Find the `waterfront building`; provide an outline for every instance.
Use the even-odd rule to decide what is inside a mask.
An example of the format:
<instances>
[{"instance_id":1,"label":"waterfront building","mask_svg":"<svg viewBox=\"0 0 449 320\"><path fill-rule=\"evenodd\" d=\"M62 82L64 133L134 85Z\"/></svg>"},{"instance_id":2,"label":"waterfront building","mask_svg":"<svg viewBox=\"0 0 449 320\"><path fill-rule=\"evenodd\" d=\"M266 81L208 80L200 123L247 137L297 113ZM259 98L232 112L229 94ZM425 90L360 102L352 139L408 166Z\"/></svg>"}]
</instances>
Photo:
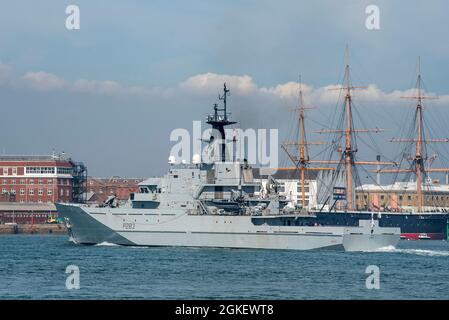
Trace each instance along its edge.
<instances>
[{"instance_id":1,"label":"waterfront building","mask_svg":"<svg viewBox=\"0 0 449 320\"><path fill-rule=\"evenodd\" d=\"M418 198L416 182L398 182L388 185L382 185L366 184L361 186L356 189L356 201L358 210L388 211L399 212L418 212ZM440 184L438 180L430 181L423 186L422 195L422 207L425 212L449 212L449 185L445 184Z\"/></svg>"},{"instance_id":2,"label":"waterfront building","mask_svg":"<svg viewBox=\"0 0 449 320\"><path fill-rule=\"evenodd\" d=\"M64 154L54 155L35 156L13 155L0 155L0 192L1 196L0 201L26 203L43 203L66 202L83 202L83 195L85 192L85 187L87 171L86 167L81 163L75 162L69 157Z\"/></svg>"}]
</instances>

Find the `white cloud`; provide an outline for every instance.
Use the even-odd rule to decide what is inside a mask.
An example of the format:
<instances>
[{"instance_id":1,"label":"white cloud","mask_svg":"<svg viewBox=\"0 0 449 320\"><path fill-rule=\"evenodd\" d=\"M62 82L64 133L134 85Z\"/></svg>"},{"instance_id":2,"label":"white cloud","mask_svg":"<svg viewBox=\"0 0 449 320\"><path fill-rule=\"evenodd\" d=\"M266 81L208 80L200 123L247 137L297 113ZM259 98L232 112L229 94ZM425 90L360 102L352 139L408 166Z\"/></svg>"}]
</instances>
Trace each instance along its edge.
<instances>
[{"instance_id":1,"label":"white cloud","mask_svg":"<svg viewBox=\"0 0 449 320\"><path fill-rule=\"evenodd\" d=\"M281 98L293 99L298 98L299 90L299 83L295 82L288 82L286 83L277 85L273 87L267 88L260 88L260 91L263 92L275 95ZM302 84L302 90L305 96L309 95L312 91L312 87L304 84Z\"/></svg>"},{"instance_id":2,"label":"white cloud","mask_svg":"<svg viewBox=\"0 0 449 320\"><path fill-rule=\"evenodd\" d=\"M93 93L106 94L117 94L122 92L122 86L118 83L114 81L108 80L101 81L95 80L91 80L82 79L75 81L71 88L76 91L83 92Z\"/></svg>"},{"instance_id":3,"label":"white cloud","mask_svg":"<svg viewBox=\"0 0 449 320\"><path fill-rule=\"evenodd\" d=\"M117 95L137 97L142 98L161 97L165 98L173 96L176 91L181 90L195 94L208 94L221 92L223 83L227 83L228 88L240 95L256 96L261 95L269 95L275 98L286 100L290 104L294 104L298 100L299 82L288 82L268 87L259 87L249 75L231 75L211 73L205 73L192 76L181 82L178 86L165 88L161 87L127 86L112 80L97 80L81 79L71 82L65 80L53 74L45 72L28 72L17 81L14 77L12 68L8 65L0 63L0 85L9 84L18 84L35 90L44 91L65 89L76 92L106 95ZM373 83L364 88L354 91L354 99L368 103L407 103L402 97L416 95L415 89L401 90L395 90L391 92L384 92ZM316 88L306 84L301 84L306 103L315 106L335 104L339 97L343 98L344 93L339 90L340 86L334 84ZM435 104L449 104L449 95L441 95Z\"/></svg>"},{"instance_id":4,"label":"white cloud","mask_svg":"<svg viewBox=\"0 0 449 320\"><path fill-rule=\"evenodd\" d=\"M62 89L66 85L66 81L53 74L44 72L28 72L22 78L25 84L33 89L45 91L58 89Z\"/></svg>"},{"instance_id":5,"label":"white cloud","mask_svg":"<svg viewBox=\"0 0 449 320\"><path fill-rule=\"evenodd\" d=\"M205 74L200 74L190 77L181 83L180 86L182 89L190 91L197 93L208 93L216 91L220 91L222 87L225 81L229 88L233 88L233 92L234 91L240 94L247 94L254 93L257 89L256 85L251 77L247 75L240 76L236 75L230 75L210 73L203 73Z\"/></svg>"}]
</instances>

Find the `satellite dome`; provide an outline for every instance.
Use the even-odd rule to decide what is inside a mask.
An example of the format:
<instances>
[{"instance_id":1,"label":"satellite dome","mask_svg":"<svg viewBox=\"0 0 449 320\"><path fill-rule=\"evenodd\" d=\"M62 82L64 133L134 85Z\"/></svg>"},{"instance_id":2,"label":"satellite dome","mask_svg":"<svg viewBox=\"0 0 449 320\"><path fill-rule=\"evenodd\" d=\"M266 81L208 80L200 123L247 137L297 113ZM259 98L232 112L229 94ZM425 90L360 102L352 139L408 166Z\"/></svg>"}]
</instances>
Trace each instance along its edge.
<instances>
[{"instance_id":1,"label":"satellite dome","mask_svg":"<svg viewBox=\"0 0 449 320\"><path fill-rule=\"evenodd\" d=\"M194 164L198 164L201 163L201 156L198 154L194 154L192 159L192 163Z\"/></svg>"}]
</instances>

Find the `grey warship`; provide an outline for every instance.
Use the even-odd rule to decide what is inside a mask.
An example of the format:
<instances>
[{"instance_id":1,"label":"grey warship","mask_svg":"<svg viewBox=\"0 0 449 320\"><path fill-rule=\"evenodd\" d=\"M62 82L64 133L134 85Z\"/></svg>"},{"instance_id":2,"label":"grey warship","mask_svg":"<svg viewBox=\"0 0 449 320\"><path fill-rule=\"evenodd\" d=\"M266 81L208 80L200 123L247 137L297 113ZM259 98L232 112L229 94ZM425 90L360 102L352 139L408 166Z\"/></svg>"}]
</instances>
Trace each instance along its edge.
<instances>
[{"instance_id":1,"label":"grey warship","mask_svg":"<svg viewBox=\"0 0 449 320\"><path fill-rule=\"evenodd\" d=\"M106 242L121 245L144 246L171 246L303 250L320 249L333 249L345 251L371 251L384 247L395 246L400 238L400 228L379 227L379 220L359 220L358 225L322 225L313 213L302 210L292 211L285 206L286 201L279 196L277 182L270 177L263 197L260 196L261 185L253 179L252 167L245 161L229 159L226 150L225 127L237 123L230 120L230 115L227 110L227 96L229 91L224 83L224 93L220 98L222 106L214 105L214 112L207 117L207 123L213 128L206 150L211 150L209 158L202 157L193 159L192 164L176 163L170 156L168 173L159 178L149 178L139 184L139 192L131 194L127 203L119 206L112 199L104 205L71 204L57 203L58 212L65 222L71 239L79 244L96 244Z\"/></svg>"}]
</instances>

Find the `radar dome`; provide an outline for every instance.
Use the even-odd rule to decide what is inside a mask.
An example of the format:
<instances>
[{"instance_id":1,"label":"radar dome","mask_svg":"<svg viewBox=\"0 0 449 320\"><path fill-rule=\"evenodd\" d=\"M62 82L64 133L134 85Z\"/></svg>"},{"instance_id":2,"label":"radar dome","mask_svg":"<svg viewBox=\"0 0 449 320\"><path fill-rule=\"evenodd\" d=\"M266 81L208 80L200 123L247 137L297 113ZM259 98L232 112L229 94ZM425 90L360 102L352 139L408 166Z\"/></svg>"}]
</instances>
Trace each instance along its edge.
<instances>
[{"instance_id":1,"label":"radar dome","mask_svg":"<svg viewBox=\"0 0 449 320\"><path fill-rule=\"evenodd\" d=\"M201 156L198 154L194 154L192 160L193 164L199 164L201 161Z\"/></svg>"}]
</instances>

